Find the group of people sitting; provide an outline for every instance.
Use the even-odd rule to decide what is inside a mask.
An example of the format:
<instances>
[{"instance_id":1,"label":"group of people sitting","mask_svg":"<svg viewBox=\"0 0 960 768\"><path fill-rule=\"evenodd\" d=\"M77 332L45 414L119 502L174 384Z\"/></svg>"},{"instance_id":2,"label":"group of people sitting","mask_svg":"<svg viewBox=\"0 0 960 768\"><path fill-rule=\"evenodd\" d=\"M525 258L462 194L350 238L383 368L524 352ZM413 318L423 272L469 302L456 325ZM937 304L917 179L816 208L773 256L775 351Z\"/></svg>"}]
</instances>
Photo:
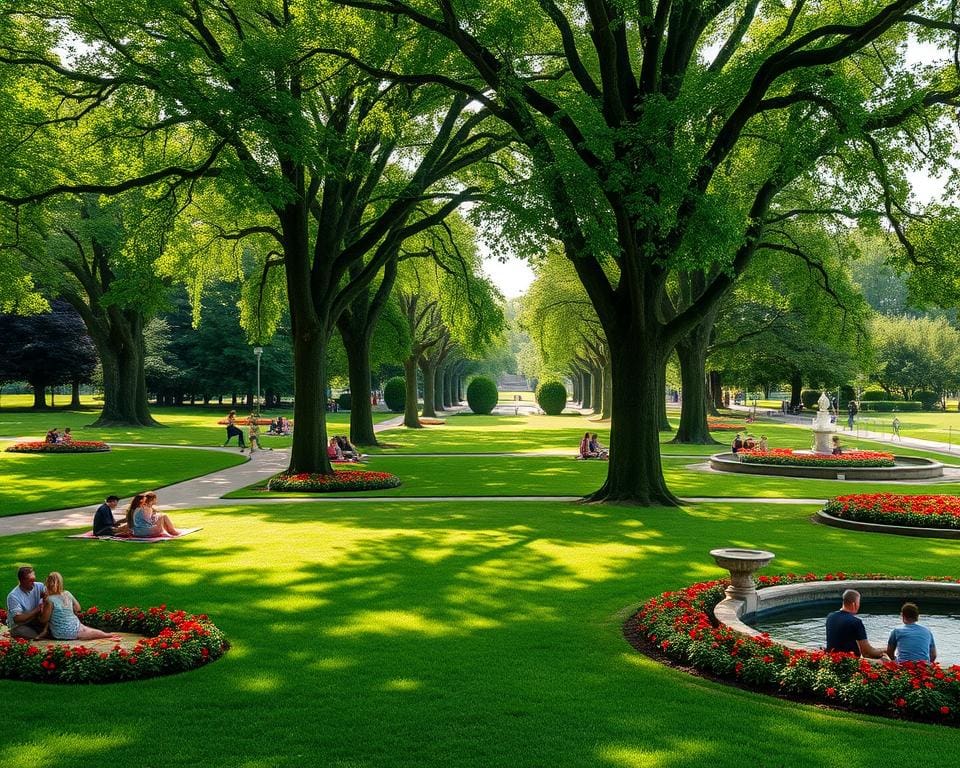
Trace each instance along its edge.
<instances>
[{"instance_id":1,"label":"group of people sitting","mask_svg":"<svg viewBox=\"0 0 960 768\"><path fill-rule=\"evenodd\" d=\"M60 640L83 640L104 639L121 640L118 634L105 632L82 624L79 618L81 606L71 593L65 589L62 574L52 571L42 584L37 582L34 568L26 564L17 570L18 584L7 596L7 624L11 636L28 640L50 638Z\"/></svg>"},{"instance_id":2,"label":"group of people sitting","mask_svg":"<svg viewBox=\"0 0 960 768\"><path fill-rule=\"evenodd\" d=\"M165 536L176 536L181 533L173 524L169 516L156 510L157 495L153 492L137 493L132 499L123 519L119 522L112 516L119 503L119 498L114 495L108 496L95 512L93 523L93 532L95 536L114 536L144 538L153 538Z\"/></svg>"},{"instance_id":3,"label":"group of people sitting","mask_svg":"<svg viewBox=\"0 0 960 768\"><path fill-rule=\"evenodd\" d=\"M290 420L281 415L272 421L268 429L267 434L278 436L289 436L292 432L292 428Z\"/></svg>"},{"instance_id":4,"label":"group of people sitting","mask_svg":"<svg viewBox=\"0 0 960 768\"><path fill-rule=\"evenodd\" d=\"M73 438L70 427L65 427L62 433L56 427L51 429L46 433L45 442L49 444L67 443L72 442Z\"/></svg>"},{"instance_id":5,"label":"group of people sitting","mask_svg":"<svg viewBox=\"0 0 960 768\"><path fill-rule=\"evenodd\" d=\"M735 454L743 450L749 450L768 451L768 446L767 436L763 435L758 440L755 436L738 432L731 446L731 452Z\"/></svg>"},{"instance_id":6,"label":"group of people sitting","mask_svg":"<svg viewBox=\"0 0 960 768\"><path fill-rule=\"evenodd\" d=\"M586 432L581 440L579 450L579 459L595 459L609 460L609 451L600 444L597 433L592 433Z\"/></svg>"},{"instance_id":7,"label":"group of people sitting","mask_svg":"<svg viewBox=\"0 0 960 768\"><path fill-rule=\"evenodd\" d=\"M346 436L342 435L331 436L329 441L327 450L328 456L332 461L341 461L358 462L366 456L359 452Z\"/></svg>"},{"instance_id":8,"label":"group of people sitting","mask_svg":"<svg viewBox=\"0 0 960 768\"><path fill-rule=\"evenodd\" d=\"M861 595L856 590L848 589L842 593L842 608L829 614L826 620L826 650L850 652L865 658L894 660L899 663L920 661L933 662L937 657L937 650L932 632L919 623L919 609L915 603L909 602L902 604L900 617L903 625L893 629L889 636L886 648L877 648L868 641L864 624L856 615L860 609Z\"/></svg>"}]
</instances>

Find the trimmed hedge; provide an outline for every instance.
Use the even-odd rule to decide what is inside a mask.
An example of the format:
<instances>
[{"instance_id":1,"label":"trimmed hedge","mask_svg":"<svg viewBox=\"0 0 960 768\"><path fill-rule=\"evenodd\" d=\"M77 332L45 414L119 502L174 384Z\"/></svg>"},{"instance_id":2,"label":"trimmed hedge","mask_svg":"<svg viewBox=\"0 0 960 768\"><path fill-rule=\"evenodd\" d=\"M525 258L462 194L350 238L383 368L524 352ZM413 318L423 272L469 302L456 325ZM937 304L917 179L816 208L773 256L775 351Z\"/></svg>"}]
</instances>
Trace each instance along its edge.
<instances>
[{"instance_id":1,"label":"trimmed hedge","mask_svg":"<svg viewBox=\"0 0 960 768\"><path fill-rule=\"evenodd\" d=\"M936 392L925 390L918 390L913 393L913 399L920 402L924 410L933 410L935 406L939 405L941 400L940 395Z\"/></svg>"},{"instance_id":2,"label":"trimmed hedge","mask_svg":"<svg viewBox=\"0 0 960 768\"><path fill-rule=\"evenodd\" d=\"M558 415L562 413L567 401L567 391L564 384L555 380L542 382L537 388L535 396L538 404L543 411L548 415Z\"/></svg>"},{"instance_id":3,"label":"trimmed hedge","mask_svg":"<svg viewBox=\"0 0 960 768\"><path fill-rule=\"evenodd\" d=\"M818 390L801 390L801 401L805 409L810 409L817 405L821 392Z\"/></svg>"},{"instance_id":4,"label":"trimmed hedge","mask_svg":"<svg viewBox=\"0 0 960 768\"><path fill-rule=\"evenodd\" d=\"M900 396L895 394L889 394L882 390L867 390L862 393L861 397L861 401L868 401L872 402L879 401L901 401L904 399Z\"/></svg>"},{"instance_id":5,"label":"trimmed hedge","mask_svg":"<svg viewBox=\"0 0 960 768\"><path fill-rule=\"evenodd\" d=\"M344 392L339 395L338 400L339 409L343 411L350 411L352 408L352 394L349 392Z\"/></svg>"},{"instance_id":6,"label":"trimmed hedge","mask_svg":"<svg viewBox=\"0 0 960 768\"><path fill-rule=\"evenodd\" d=\"M862 402L861 411L886 412L892 412L896 411L905 412L917 412L923 410L922 403L917 401L888 400L884 401L878 401Z\"/></svg>"},{"instance_id":7,"label":"trimmed hedge","mask_svg":"<svg viewBox=\"0 0 960 768\"><path fill-rule=\"evenodd\" d=\"M478 376L473 379L468 386L466 394L469 407L476 415L489 415L497 404L499 395L495 382L488 377Z\"/></svg>"},{"instance_id":8,"label":"trimmed hedge","mask_svg":"<svg viewBox=\"0 0 960 768\"><path fill-rule=\"evenodd\" d=\"M389 379L385 384L383 390L383 400L391 412L403 412L405 408L406 386L404 377L398 376Z\"/></svg>"}]
</instances>

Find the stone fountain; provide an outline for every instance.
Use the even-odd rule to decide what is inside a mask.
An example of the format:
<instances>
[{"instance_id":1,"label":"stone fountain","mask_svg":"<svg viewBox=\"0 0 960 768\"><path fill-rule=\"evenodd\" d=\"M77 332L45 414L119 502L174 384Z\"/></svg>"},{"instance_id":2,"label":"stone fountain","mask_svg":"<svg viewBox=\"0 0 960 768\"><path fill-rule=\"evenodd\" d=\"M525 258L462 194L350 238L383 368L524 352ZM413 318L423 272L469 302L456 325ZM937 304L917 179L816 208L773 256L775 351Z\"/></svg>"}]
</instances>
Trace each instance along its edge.
<instances>
[{"instance_id":1,"label":"stone fountain","mask_svg":"<svg viewBox=\"0 0 960 768\"><path fill-rule=\"evenodd\" d=\"M832 438L835 432L835 424L831 423L830 416L830 402L825 392L822 392L818 402L818 410L812 425L814 436L813 453L833 454Z\"/></svg>"},{"instance_id":2,"label":"stone fountain","mask_svg":"<svg viewBox=\"0 0 960 768\"><path fill-rule=\"evenodd\" d=\"M710 554L718 565L727 569L730 573L731 584L725 590L726 595L729 600L738 601L742 603L741 609L749 613L756 610L757 600L757 592L753 577L755 571L768 565L775 557L774 553L763 550L736 548L711 549Z\"/></svg>"}]
</instances>

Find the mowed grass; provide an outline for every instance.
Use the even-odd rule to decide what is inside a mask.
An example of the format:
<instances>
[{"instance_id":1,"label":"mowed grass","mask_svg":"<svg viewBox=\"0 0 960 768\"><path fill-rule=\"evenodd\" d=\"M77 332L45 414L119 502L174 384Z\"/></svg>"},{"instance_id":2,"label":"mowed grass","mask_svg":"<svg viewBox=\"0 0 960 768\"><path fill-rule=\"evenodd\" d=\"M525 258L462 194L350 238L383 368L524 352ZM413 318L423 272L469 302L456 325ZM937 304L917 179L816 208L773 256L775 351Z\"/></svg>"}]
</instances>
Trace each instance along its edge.
<instances>
[{"instance_id":1,"label":"mowed grass","mask_svg":"<svg viewBox=\"0 0 960 768\"><path fill-rule=\"evenodd\" d=\"M103 428L90 426L99 416L99 409L70 410L58 408L48 412L35 412L0 408L0 437L32 437L41 440L49 429L70 427L75 439L117 442L209 446L221 445L226 437L225 426L217 423L221 419L225 419L230 407L225 405L222 410L186 406L178 408L168 407L152 408L152 416L164 426L156 428ZM327 413L328 433L345 433L349 431L350 412ZM265 426L261 430L265 445L276 447L289 447L292 438L267 436ZM263 412L263 418L293 417L292 410ZM395 414L384 412L374 412L374 424L393 418ZM237 409L238 417L246 417L249 411Z\"/></svg>"},{"instance_id":2,"label":"mowed grass","mask_svg":"<svg viewBox=\"0 0 960 768\"><path fill-rule=\"evenodd\" d=\"M778 555L769 571L878 571L919 576L949 572L960 553L960 542L911 540L822 528L807 522L813 507L711 504L680 509L633 509L557 503L475 503L311 505L297 504L181 512L177 522L205 527L200 534L160 547L66 540L57 531L4 539L5 568L31 561L41 576L56 568L83 605L161 604L209 613L234 644L224 659L194 672L142 682L96 686L47 686L5 680L0 719L6 724L0 758L8 766L366 766L521 766L680 767L808 766L869 768L901 764L954 765L960 731L806 706L720 685L657 664L631 649L620 633L626 608L664 590L725 575L706 553L718 546L763 547Z\"/></svg>"},{"instance_id":3,"label":"mowed grass","mask_svg":"<svg viewBox=\"0 0 960 768\"><path fill-rule=\"evenodd\" d=\"M101 502L106 495L115 494L122 497L230 467L245 461L244 455L222 452L164 448L115 448L106 453L68 454L23 454L2 452L7 443L0 444L0 516L68 508Z\"/></svg>"}]
</instances>

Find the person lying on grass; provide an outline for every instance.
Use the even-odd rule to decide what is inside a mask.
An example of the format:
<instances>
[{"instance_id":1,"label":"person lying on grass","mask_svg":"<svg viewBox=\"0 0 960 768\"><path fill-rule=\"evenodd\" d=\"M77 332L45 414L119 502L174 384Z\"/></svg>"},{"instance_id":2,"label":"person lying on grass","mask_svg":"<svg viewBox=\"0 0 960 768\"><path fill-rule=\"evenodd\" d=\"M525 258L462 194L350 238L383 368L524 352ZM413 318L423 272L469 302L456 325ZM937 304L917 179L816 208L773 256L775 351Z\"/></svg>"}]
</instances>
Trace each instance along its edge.
<instances>
[{"instance_id":1,"label":"person lying on grass","mask_svg":"<svg viewBox=\"0 0 960 768\"><path fill-rule=\"evenodd\" d=\"M76 640L111 639L119 642L120 636L114 633L108 633L82 624L79 619L81 606L69 591L65 591L63 579L59 572L51 572L45 582L46 594L40 619L46 626L36 639L44 638L48 635L57 640Z\"/></svg>"},{"instance_id":2,"label":"person lying on grass","mask_svg":"<svg viewBox=\"0 0 960 768\"><path fill-rule=\"evenodd\" d=\"M165 536L177 536L181 533L173 524L168 515L157 512L154 507L157 500L156 494L152 492L135 494L126 513L126 522L134 537L141 538L151 538Z\"/></svg>"}]
</instances>

